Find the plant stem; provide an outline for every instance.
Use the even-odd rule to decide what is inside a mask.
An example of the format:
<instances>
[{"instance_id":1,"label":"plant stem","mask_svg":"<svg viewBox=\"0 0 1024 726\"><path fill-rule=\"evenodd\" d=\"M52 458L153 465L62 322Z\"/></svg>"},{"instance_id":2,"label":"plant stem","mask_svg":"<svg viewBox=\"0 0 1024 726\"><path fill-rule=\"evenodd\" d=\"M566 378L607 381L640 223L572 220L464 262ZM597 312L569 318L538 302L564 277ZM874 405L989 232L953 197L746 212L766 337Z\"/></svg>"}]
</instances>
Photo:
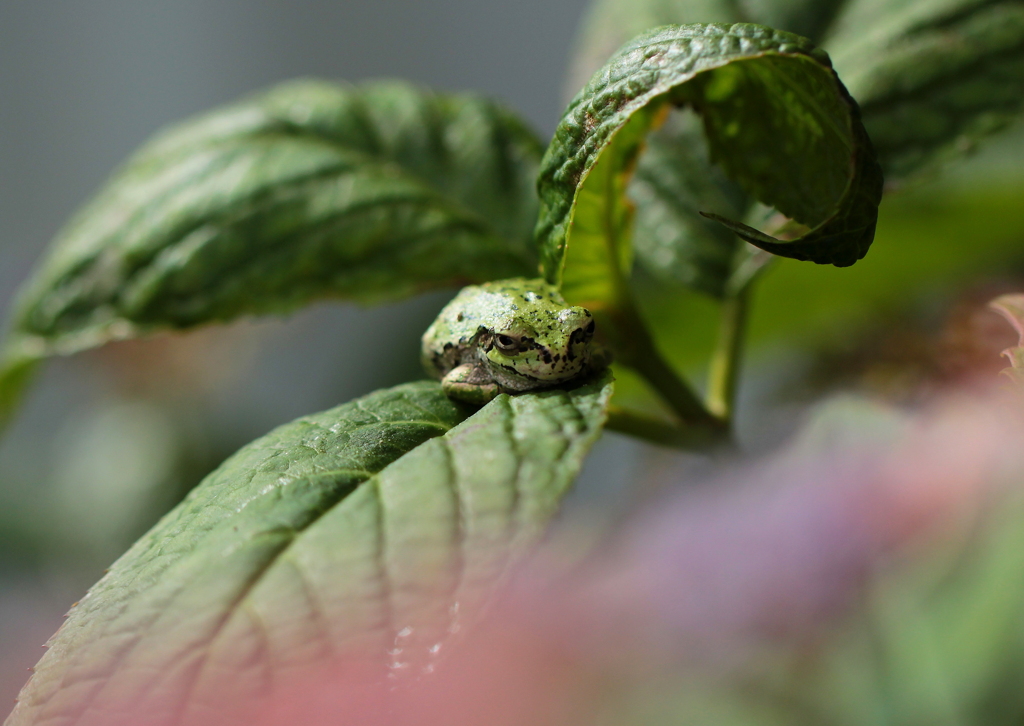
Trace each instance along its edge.
<instances>
[{"instance_id":1,"label":"plant stem","mask_svg":"<svg viewBox=\"0 0 1024 726\"><path fill-rule=\"evenodd\" d=\"M707 410L697 395L679 376L660 354L648 329L631 299L626 297L621 303L616 315L619 330L628 332L628 344L620 347L622 362L635 370L653 386L684 424L706 429L719 437L727 431L725 423Z\"/></svg>"},{"instance_id":2,"label":"plant stem","mask_svg":"<svg viewBox=\"0 0 1024 726\"><path fill-rule=\"evenodd\" d=\"M609 410L606 428L674 448L693 451L705 451L726 443L718 429L696 426L682 426L634 412L612 405Z\"/></svg>"},{"instance_id":3,"label":"plant stem","mask_svg":"<svg viewBox=\"0 0 1024 726\"><path fill-rule=\"evenodd\" d=\"M611 173L605 173L604 202L601 226L609 262L613 302L603 310L596 308L592 311L599 316L607 315L612 324L606 328L610 333L620 361L635 370L650 383L686 426L704 429L713 439L720 440L728 435L728 426L706 409L700 399L662 357L636 305L627 278L620 266L620 233L622 221L616 202L624 193L624 188L618 189L615 185L623 179Z\"/></svg>"},{"instance_id":4,"label":"plant stem","mask_svg":"<svg viewBox=\"0 0 1024 726\"><path fill-rule=\"evenodd\" d=\"M706 403L708 410L718 418L731 424L735 406L739 372L743 352L750 293L749 286L744 286L741 290L728 296L723 300L720 320L718 341L710 363L707 398Z\"/></svg>"}]
</instances>

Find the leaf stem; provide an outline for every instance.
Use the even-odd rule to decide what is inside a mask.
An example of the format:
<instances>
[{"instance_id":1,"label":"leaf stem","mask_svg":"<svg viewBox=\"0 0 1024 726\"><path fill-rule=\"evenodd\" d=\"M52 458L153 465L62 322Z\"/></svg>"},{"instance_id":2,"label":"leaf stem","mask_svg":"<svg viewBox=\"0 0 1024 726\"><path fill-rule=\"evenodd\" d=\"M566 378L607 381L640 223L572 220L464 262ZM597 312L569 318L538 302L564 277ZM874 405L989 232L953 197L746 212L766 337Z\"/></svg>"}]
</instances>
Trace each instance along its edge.
<instances>
[{"instance_id":1,"label":"leaf stem","mask_svg":"<svg viewBox=\"0 0 1024 726\"><path fill-rule=\"evenodd\" d=\"M605 201L600 218L612 289L612 302L602 310L595 306L594 311L597 315L607 314L612 323L610 327L615 348L622 363L631 367L649 382L686 426L703 429L717 441L728 436L728 426L707 410L696 394L661 355L636 305L622 262L622 239L623 217L630 220L632 215L628 205L622 211L616 204L625 193L624 180L632 171L619 174L605 173L603 194Z\"/></svg>"},{"instance_id":2,"label":"leaf stem","mask_svg":"<svg viewBox=\"0 0 1024 726\"><path fill-rule=\"evenodd\" d=\"M609 407L606 428L673 448L694 451L706 451L726 443L717 429L695 426L683 426L648 416L613 405Z\"/></svg>"},{"instance_id":3,"label":"leaf stem","mask_svg":"<svg viewBox=\"0 0 1024 726\"><path fill-rule=\"evenodd\" d=\"M725 422L709 412L696 394L661 355L645 323L627 292L621 299L616 313L618 329L623 332L623 342L628 344L620 346L621 362L635 370L652 385L683 423L689 426L701 428L713 433L715 438L721 438L728 434Z\"/></svg>"},{"instance_id":4,"label":"leaf stem","mask_svg":"<svg viewBox=\"0 0 1024 726\"><path fill-rule=\"evenodd\" d=\"M735 407L739 373L741 365L751 289L745 285L741 290L728 296L723 300L720 318L718 339L710 364L706 405L711 413L731 425Z\"/></svg>"}]
</instances>

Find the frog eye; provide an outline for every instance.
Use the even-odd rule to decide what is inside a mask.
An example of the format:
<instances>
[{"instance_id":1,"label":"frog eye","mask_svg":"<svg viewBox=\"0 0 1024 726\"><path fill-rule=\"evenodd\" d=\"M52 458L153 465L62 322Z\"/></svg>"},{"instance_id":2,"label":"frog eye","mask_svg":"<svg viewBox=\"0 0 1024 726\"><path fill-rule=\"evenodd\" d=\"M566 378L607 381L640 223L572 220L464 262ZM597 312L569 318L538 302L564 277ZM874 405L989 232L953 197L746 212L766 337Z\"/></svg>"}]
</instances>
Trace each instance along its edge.
<instances>
[{"instance_id":1,"label":"frog eye","mask_svg":"<svg viewBox=\"0 0 1024 726\"><path fill-rule=\"evenodd\" d=\"M504 334L496 334L494 337L495 346L504 353L513 353L517 351L519 343L516 339Z\"/></svg>"}]
</instances>

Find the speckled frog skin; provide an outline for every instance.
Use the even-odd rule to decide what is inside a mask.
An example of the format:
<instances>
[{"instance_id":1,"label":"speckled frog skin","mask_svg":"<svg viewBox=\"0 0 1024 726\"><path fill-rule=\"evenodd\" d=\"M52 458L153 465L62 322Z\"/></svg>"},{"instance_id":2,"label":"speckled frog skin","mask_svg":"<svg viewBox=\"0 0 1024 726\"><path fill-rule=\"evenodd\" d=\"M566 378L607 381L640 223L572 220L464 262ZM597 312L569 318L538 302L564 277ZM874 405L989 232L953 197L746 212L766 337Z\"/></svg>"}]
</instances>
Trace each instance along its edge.
<instances>
[{"instance_id":1,"label":"speckled frog skin","mask_svg":"<svg viewBox=\"0 0 1024 726\"><path fill-rule=\"evenodd\" d=\"M592 343L596 326L591 313L582 307L569 306L556 289L539 279L515 278L464 288L441 312L422 338L422 359L429 373L441 379L443 390L449 397L477 404L485 403L501 393L517 393L559 385L588 374L606 365L606 355Z\"/></svg>"}]
</instances>

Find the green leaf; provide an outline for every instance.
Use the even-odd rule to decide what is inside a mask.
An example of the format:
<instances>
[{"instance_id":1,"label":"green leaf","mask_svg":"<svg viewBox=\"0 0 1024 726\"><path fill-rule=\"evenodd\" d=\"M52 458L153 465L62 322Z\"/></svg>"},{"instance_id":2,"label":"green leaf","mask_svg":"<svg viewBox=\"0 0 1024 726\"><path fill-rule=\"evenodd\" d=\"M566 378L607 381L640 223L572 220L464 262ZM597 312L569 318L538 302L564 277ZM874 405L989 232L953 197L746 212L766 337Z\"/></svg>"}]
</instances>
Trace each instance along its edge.
<instances>
[{"instance_id":1,"label":"green leaf","mask_svg":"<svg viewBox=\"0 0 1024 726\"><path fill-rule=\"evenodd\" d=\"M356 87L306 81L287 84L166 131L142 148L59 236L42 265L20 296L7 356L17 359L67 353L160 329L182 328L254 314L288 311L325 295L372 303L395 299L430 288L536 272L531 235L536 216L534 180L541 149L533 134L508 112L476 96L437 94L399 83L379 83Z\"/></svg>"},{"instance_id":2,"label":"green leaf","mask_svg":"<svg viewBox=\"0 0 1024 726\"><path fill-rule=\"evenodd\" d=\"M664 27L642 35L622 48L571 102L543 159L538 185L542 206L537 231L544 273L550 282L562 285L567 300L601 309L621 306L623 278L628 271L631 206L624 191L646 136L672 106L691 106L702 116L712 159L748 193L812 230L804 236L784 242L717 215L717 210L704 210L748 241L777 255L848 266L864 255L872 240L881 192L881 176L852 100L830 67L828 57L800 37L754 25L699 25Z\"/></svg>"},{"instance_id":3,"label":"green leaf","mask_svg":"<svg viewBox=\"0 0 1024 726\"><path fill-rule=\"evenodd\" d=\"M744 218L752 204L750 198L716 166L711 162L699 117L692 113L674 111L665 124L651 133L628 191L629 198L636 203L635 242L637 261L649 272L660 279L679 284L715 297L721 297L733 272L737 252L745 245L726 227L701 215L701 209L718 209L730 218Z\"/></svg>"},{"instance_id":4,"label":"green leaf","mask_svg":"<svg viewBox=\"0 0 1024 726\"><path fill-rule=\"evenodd\" d=\"M643 29L668 23L753 21L809 37L829 51L838 72L861 108L863 120L889 184L897 186L977 147L977 142L1020 116L1024 89L1024 9L1016 2L985 0L878 1L874 0L753 0L741 3L725 0L598 0L590 11L579 35L570 82L578 88L619 44ZM659 277L683 283L705 293L719 296L724 283L723 260L731 259L728 246L715 247L713 235L691 221L695 209L686 193L709 176L710 168L679 171L692 178L680 181L665 173L667 166L679 160L670 153L664 161L650 158L664 153L664 146L653 143L642 159L631 193L637 202L637 254L644 267ZM637 184L646 163L663 175L659 195ZM675 145L691 144L689 138L677 137Z\"/></svg>"},{"instance_id":5,"label":"green leaf","mask_svg":"<svg viewBox=\"0 0 1024 726\"><path fill-rule=\"evenodd\" d=\"M376 393L327 412L296 421L247 446L206 479L188 498L122 557L71 613L37 668L7 726L73 721L87 709L92 720L119 718L156 725L180 723L206 708L257 707L268 682L298 666L330 665L334 656L365 655L384 672L399 669L399 659L417 673L430 664L434 647L460 624L470 624L472 612L504 577L512 563L540 536L601 429L611 385L607 377L571 391L553 390L514 397L502 395L457 426L467 411L444 397L437 383L411 384Z\"/></svg>"},{"instance_id":6,"label":"green leaf","mask_svg":"<svg viewBox=\"0 0 1024 726\"><path fill-rule=\"evenodd\" d=\"M850 723L926 723L1011 724L1018 720L1024 706L1019 684L1024 672L1024 633L1020 613L1024 600L1024 511L1016 486L1000 492L992 482L993 470L975 486L988 485L989 502L968 527L965 521L944 536L934 536L872 573L859 616L837 632L815 668L802 670L791 687L814 698L822 712L844 714Z\"/></svg>"},{"instance_id":7,"label":"green leaf","mask_svg":"<svg viewBox=\"0 0 1024 726\"><path fill-rule=\"evenodd\" d=\"M1019 184L995 185L972 178L961 180L955 188L931 183L887 197L881 206L877 238L870 255L852 268L813 267L792 260L778 260L757 283L749 323L750 364L755 366L762 352L784 346L805 350L846 349L850 340L886 321L958 292L975 288L986 279L1005 277L1008 270L1020 270L1024 262L1020 231L1024 226L1024 205L1020 204ZM718 305L705 295L674 285L646 285L637 288L645 318L656 321L657 344L667 357L689 371L705 363L715 344ZM617 383L617 397L622 392L624 380Z\"/></svg>"},{"instance_id":8,"label":"green leaf","mask_svg":"<svg viewBox=\"0 0 1024 726\"><path fill-rule=\"evenodd\" d=\"M570 78L570 88L580 87L617 47L639 32L660 25L699 22L755 22L808 37L828 51L840 76L861 106L864 122L890 185L900 183L973 149L978 141L1018 119L1024 107L1024 6L1013 0L697 0L597 0L586 17L577 40Z\"/></svg>"},{"instance_id":9,"label":"green leaf","mask_svg":"<svg viewBox=\"0 0 1024 726\"><path fill-rule=\"evenodd\" d=\"M587 12L576 40L568 86L573 93L580 87L605 63L606 59L629 39L650 28L673 24L702 23L757 23L804 36L820 45L831 22L847 0L707 0L595 0Z\"/></svg>"},{"instance_id":10,"label":"green leaf","mask_svg":"<svg viewBox=\"0 0 1024 726\"><path fill-rule=\"evenodd\" d=\"M880 2L873 0L851 0L838 19L827 45L838 69L862 109L864 120L890 184L898 183L972 149L978 140L1008 125L1024 111L1024 6L1014 0L947 0Z\"/></svg>"}]
</instances>

